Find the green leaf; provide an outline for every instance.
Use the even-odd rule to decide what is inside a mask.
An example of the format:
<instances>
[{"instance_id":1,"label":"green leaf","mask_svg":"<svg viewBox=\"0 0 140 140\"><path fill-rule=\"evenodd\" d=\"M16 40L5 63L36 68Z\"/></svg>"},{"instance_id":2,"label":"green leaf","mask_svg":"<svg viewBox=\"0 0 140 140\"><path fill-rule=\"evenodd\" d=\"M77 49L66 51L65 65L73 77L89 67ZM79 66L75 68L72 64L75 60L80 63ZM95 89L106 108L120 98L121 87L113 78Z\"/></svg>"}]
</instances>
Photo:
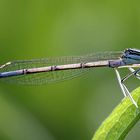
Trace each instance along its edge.
<instances>
[{"instance_id":1,"label":"green leaf","mask_svg":"<svg viewBox=\"0 0 140 140\"><path fill-rule=\"evenodd\" d=\"M122 101L113 111L108 117L101 125L96 132L92 140L124 140L124 139L129 132L138 121L140 118L140 88L138 88L132 92L132 95L135 100L137 103L139 108L136 108L132 103L128 97L125 97Z\"/></svg>"}]
</instances>

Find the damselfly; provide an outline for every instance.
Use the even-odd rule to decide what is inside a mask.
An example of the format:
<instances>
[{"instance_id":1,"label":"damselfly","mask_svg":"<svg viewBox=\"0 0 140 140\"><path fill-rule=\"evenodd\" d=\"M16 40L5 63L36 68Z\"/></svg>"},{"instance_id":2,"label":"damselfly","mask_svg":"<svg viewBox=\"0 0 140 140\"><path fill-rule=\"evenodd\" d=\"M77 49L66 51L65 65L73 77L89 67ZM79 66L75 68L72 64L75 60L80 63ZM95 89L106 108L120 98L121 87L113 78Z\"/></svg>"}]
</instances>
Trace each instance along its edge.
<instances>
[{"instance_id":1,"label":"damselfly","mask_svg":"<svg viewBox=\"0 0 140 140\"><path fill-rule=\"evenodd\" d=\"M62 57L58 58L46 59L22 60L10 62L0 66L0 80L5 80L10 82L14 82L22 84L42 84L56 82L75 77L95 67L107 67L112 68L115 70L119 84L124 95L124 96L128 96L135 106L138 107L136 102L135 101L132 97L129 91L123 82L133 75L139 79L140 79L140 75L138 74L140 71L140 50L136 49L127 49L122 52L107 52L101 53L91 54L84 56ZM121 77L118 70L120 68L127 68L129 69L131 73L123 78L121 78ZM139 68L137 70L133 69L135 68Z\"/></svg>"}]
</instances>

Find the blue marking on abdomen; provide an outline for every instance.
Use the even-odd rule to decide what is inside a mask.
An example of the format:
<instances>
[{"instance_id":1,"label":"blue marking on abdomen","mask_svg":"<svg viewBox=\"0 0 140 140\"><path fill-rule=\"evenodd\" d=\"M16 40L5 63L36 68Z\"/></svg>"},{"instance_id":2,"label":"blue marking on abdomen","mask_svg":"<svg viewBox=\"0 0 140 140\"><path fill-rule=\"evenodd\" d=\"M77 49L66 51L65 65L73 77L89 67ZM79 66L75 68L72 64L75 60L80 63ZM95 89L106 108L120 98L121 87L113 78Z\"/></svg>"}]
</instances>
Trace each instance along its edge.
<instances>
[{"instance_id":1,"label":"blue marking on abdomen","mask_svg":"<svg viewBox=\"0 0 140 140\"><path fill-rule=\"evenodd\" d=\"M0 78L2 78L14 76L23 75L25 73L21 70L18 70L16 71L4 72L0 73Z\"/></svg>"}]
</instances>

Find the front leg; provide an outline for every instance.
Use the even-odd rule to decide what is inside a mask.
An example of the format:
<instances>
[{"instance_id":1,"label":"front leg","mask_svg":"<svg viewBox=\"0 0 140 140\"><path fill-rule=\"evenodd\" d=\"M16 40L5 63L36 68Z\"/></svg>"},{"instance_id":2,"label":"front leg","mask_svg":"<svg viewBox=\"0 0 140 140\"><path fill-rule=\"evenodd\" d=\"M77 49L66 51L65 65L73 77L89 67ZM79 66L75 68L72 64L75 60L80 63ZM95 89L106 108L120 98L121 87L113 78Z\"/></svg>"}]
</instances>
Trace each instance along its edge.
<instances>
[{"instance_id":1,"label":"front leg","mask_svg":"<svg viewBox=\"0 0 140 140\"><path fill-rule=\"evenodd\" d=\"M134 69L130 67L131 68L127 68L133 73L134 73L134 77L135 75L137 79L138 78L140 81L140 74L139 76L140 68L137 70Z\"/></svg>"},{"instance_id":2,"label":"front leg","mask_svg":"<svg viewBox=\"0 0 140 140\"><path fill-rule=\"evenodd\" d=\"M115 70L119 84L123 93L125 97L128 96L132 103L138 108L138 105L137 104L131 95L129 91L125 85L124 82L124 80L122 80L118 70L115 68ZM126 76L125 81L127 78ZM131 76L130 74L129 78Z\"/></svg>"}]
</instances>

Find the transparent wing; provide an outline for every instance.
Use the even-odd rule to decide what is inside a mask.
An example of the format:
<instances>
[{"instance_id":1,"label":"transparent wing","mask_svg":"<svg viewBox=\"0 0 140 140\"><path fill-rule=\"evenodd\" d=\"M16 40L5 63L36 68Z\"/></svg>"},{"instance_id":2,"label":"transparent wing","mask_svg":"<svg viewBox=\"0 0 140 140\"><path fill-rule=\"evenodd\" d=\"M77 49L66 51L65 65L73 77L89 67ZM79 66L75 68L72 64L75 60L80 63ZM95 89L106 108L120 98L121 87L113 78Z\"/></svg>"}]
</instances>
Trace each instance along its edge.
<instances>
[{"instance_id":1,"label":"transparent wing","mask_svg":"<svg viewBox=\"0 0 140 140\"><path fill-rule=\"evenodd\" d=\"M115 53L111 52L104 52L106 53L101 53L91 54L84 56L72 56L68 57L50 58L38 59L28 60L24 60L14 61L5 65L2 65L4 66L0 68L0 72L5 72L18 70L23 69L35 68L47 66L52 66L57 65L68 64L81 63L92 62L100 60L115 59L119 57L120 57L120 52ZM28 74L10 77L5 78L1 78L0 80L12 83L26 84L31 85L39 85L44 84L57 82L69 79L71 79L80 75L83 74L93 68L82 68L80 69L76 69L56 71L44 72L40 73Z\"/></svg>"}]
</instances>

